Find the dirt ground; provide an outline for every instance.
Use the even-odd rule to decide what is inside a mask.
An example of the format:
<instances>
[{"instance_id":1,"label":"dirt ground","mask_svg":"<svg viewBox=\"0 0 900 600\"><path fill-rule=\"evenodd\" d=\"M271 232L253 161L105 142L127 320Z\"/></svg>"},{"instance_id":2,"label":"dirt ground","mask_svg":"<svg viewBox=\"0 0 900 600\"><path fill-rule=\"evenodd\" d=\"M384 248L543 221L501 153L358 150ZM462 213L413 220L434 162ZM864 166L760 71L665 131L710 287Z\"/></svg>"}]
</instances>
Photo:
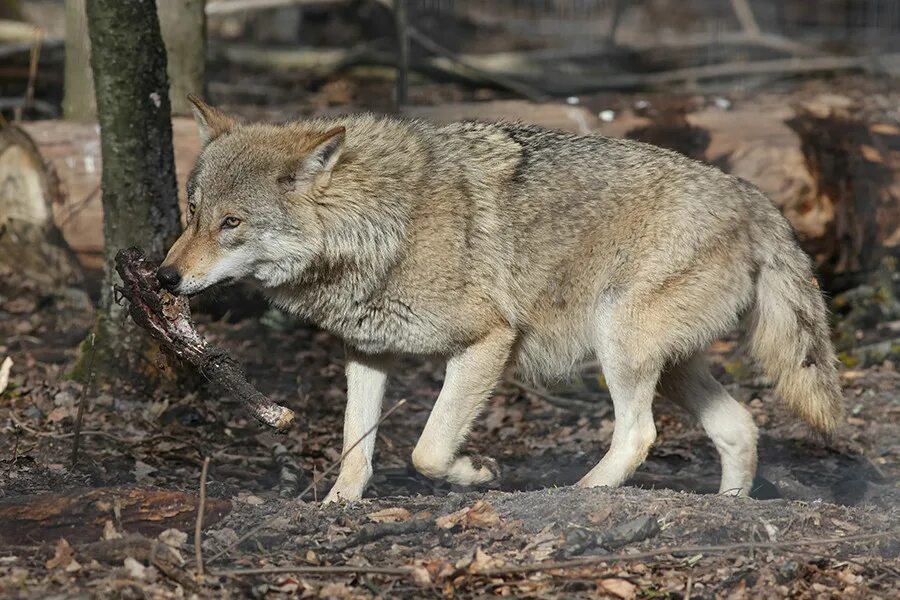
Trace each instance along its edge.
<instances>
[{"instance_id":1,"label":"dirt ground","mask_svg":"<svg viewBox=\"0 0 900 600\"><path fill-rule=\"evenodd\" d=\"M90 327L93 313L85 293L75 288L49 296L24 284L13 290L9 276L0 294L0 357L12 357L10 385L0 397L0 594L4 597L274 597L300 595L311 597L616 597L896 597L900 586L900 544L898 538L900 374L892 363L842 372L848 416L831 441L818 440L790 416L731 339L717 343L710 352L717 377L750 407L761 430L759 475L751 500L716 496L719 468L714 449L699 428L661 399L655 411L659 438L648 459L628 486L616 490L568 488L601 457L613 430L611 406L596 365L586 364L579 380L548 392L522 389L510 372L473 432L468 448L497 458L504 474L495 489L470 489L432 482L412 471L409 457L443 379L442 365L410 360L389 388L386 410L405 398L378 431L374 478L365 500L352 506L319 506L333 480L340 451L344 390L341 342L270 309L233 322L236 313L215 321L208 313L198 316L201 331L242 363L260 390L298 412L298 423L287 436L265 432L233 402L205 386L188 387L165 383L144 389L125 388L120 381L98 379L87 391L65 375ZM129 520L118 503L93 503L105 527L93 531L82 515L64 527L23 530L23 519L10 521L4 507L17 504L47 511L53 497L75 497L87 490L127 489L138 495L163 490L188 494L177 534L150 517ZM206 579L195 578L193 531L202 463L208 456L207 498L221 500L206 518L202 539ZM86 402L78 463L72 468L73 423L82 394Z\"/></svg>"}]
</instances>

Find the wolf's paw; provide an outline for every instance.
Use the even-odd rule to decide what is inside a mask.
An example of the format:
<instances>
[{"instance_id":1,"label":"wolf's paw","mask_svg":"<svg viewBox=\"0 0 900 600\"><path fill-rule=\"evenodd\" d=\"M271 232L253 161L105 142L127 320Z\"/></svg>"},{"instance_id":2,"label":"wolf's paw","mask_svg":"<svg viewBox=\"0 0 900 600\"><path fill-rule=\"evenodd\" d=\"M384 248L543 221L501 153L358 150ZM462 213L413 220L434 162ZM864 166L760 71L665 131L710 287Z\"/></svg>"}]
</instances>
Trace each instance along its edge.
<instances>
[{"instance_id":1,"label":"wolf's paw","mask_svg":"<svg viewBox=\"0 0 900 600\"><path fill-rule=\"evenodd\" d=\"M462 485L481 485L497 481L500 476L500 470L496 459L479 455L464 455L455 459L444 478L451 483Z\"/></svg>"},{"instance_id":2,"label":"wolf's paw","mask_svg":"<svg viewBox=\"0 0 900 600\"><path fill-rule=\"evenodd\" d=\"M343 484L338 480L323 501L323 505L341 502L342 503L357 501L361 499L364 485L350 484Z\"/></svg>"}]
</instances>

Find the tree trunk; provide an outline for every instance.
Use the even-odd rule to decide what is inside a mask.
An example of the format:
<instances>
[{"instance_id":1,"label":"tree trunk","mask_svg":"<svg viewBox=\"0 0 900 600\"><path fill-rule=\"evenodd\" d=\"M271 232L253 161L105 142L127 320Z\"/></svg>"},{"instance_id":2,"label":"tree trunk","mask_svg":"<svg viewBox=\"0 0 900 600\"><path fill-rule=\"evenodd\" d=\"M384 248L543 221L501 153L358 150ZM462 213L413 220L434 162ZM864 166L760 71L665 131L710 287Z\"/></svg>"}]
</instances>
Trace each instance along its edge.
<instances>
[{"instance_id":1,"label":"tree trunk","mask_svg":"<svg viewBox=\"0 0 900 600\"><path fill-rule=\"evenodd\" d=\"M115 303L114 285L120 284L114 263L115 253L122 248L138 244L155 260L160 260L179 232L179 217L165 53L154 1L87 0L87 14L92 47L91 60L95 82L103 164L101 179L105 246L105 275L96 327L98 356L95 363L100 371L139 373L155 363L147 353L153 348L148 338L126 318L127 309ZM75 376L85 375L76 368Z\"/></svg>"},{"instance_id":2,"label":"tree trunk","mask_svg":"<svg viewBox=\"0 0 900 600\"><path fill-rule=\"evenodd\" d=\"M0 19L13 20L17 21L22 20L22 12L20 0L0 0Z\"/></svg>"},{"instance_id":3,"label":"tree trunk","mask_svg":"<svg viewBox=\"0 0 900 600\"><path fill-rule=\"evenodd\" d=\"M169 60L167 69L170 82L170 98L173 115L191 115L192 107L186 96L191 93L205 97L205 73L206 27L205 0L159 0L159 21Z\"/></svg>"},{"instance_id":4,"label":"tree trunk","mask_svg":"<svg viewBox=\"0 0 900 600\"><path fill-rule=\"evenodd\" d=\"M90 60L90 41L86 13L85 0L65 0L65 27L66 31L65 50L63 115L66 119L78 121L93 121L96 116L96 104Z\"/></svg>"}]
</instances>

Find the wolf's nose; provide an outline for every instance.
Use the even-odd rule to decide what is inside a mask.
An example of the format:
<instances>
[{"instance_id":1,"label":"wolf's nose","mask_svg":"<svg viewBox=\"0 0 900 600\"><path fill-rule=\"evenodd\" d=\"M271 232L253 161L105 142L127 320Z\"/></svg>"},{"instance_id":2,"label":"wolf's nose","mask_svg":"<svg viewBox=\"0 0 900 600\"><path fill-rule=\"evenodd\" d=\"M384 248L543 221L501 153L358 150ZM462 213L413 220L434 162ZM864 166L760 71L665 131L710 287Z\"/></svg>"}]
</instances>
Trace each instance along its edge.
<instances>
[{"instance_id":1,"label":"wolf's nose","mask_svg":"<svg viewBox=\"0 0 900 600\"><path fill-rule=\"evenodd\" d=\"M181 281L181 276L175 268L170 266L159 268L156 275L158 280L163 287L170 291L175 291L175 289Z\"/></svg>"}]
</instances>

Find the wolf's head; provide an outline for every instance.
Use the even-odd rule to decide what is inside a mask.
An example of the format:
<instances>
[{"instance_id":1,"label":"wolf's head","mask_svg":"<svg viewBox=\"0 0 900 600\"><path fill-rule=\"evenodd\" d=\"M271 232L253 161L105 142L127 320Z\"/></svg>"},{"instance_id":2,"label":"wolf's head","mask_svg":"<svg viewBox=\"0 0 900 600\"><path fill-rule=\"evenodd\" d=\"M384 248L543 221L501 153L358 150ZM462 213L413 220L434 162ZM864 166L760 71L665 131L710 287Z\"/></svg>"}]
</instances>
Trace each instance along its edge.
<instances>
[{"instance_id":1,"label":"wolf's head","mask_svg":"<svg viewBox=\"0 0 900 600\"><path fill-rule=\"evenodd\" d=\"M345 134L344 127L325 129L243 124L192 96L203 149L189 178L187 189L189 210L187 227L170 249L157 274L163 286L178 294L195 294L219 282L251 276L265 287L274 287L298 277L322 248L323 233L315 208L316 203L330 183L332 171L340 160Z\"/></svg>"}]
</instances>

